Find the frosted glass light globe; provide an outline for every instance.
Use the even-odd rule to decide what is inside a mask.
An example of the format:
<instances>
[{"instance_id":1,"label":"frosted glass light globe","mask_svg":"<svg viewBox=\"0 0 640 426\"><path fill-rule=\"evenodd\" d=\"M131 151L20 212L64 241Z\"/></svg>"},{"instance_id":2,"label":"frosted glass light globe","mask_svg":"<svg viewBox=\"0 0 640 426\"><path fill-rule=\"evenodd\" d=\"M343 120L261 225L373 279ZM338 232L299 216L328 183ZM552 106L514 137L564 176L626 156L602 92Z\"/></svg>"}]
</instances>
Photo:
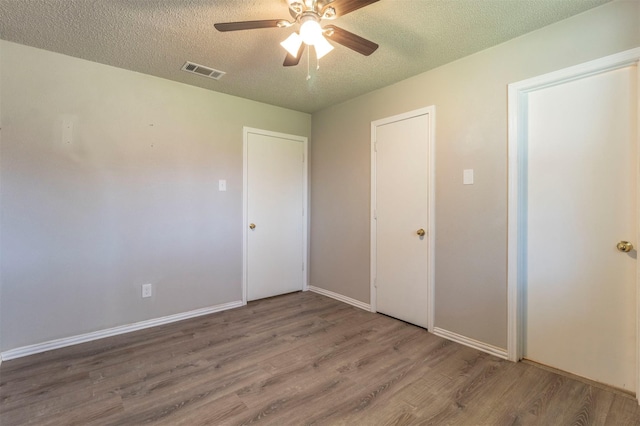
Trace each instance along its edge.
<instances>
[{"instance_id":1,"label":"frosted glass light globe","mask_svg":"<svg viewBox=\"0 0 640 426\"><path fill-rule=\"evenodd\" d=\"M322 35L322 30L320 25L316 20L309 19L302 23L300 30L300 36L305 44L310 45L314 45L319 39Z\"/></svg>"}]
</instances>

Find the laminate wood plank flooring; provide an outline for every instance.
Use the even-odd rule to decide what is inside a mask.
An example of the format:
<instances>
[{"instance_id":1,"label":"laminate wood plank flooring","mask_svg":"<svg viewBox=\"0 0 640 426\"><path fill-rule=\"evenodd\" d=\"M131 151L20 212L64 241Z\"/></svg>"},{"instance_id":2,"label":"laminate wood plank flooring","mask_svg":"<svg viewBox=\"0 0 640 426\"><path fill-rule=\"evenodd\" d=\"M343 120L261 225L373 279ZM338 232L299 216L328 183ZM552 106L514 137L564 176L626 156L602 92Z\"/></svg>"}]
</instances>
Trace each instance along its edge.
<instances>
[{"instance_id":1,"label":"laminate wood plank flooring","mask_svg":"<svg viewBox=\"0 0 640 426\"><path fill-rule=\"evenodd\" d=\"M304 291L253 302L244 307L4 362L0 367L0 422L1 426L26 425L396 425L640 425L640 408L632 396L527 363L512 363L441 338L424 330L383 315L370 313L314 293Z\"/></svg>"}]
</instances>

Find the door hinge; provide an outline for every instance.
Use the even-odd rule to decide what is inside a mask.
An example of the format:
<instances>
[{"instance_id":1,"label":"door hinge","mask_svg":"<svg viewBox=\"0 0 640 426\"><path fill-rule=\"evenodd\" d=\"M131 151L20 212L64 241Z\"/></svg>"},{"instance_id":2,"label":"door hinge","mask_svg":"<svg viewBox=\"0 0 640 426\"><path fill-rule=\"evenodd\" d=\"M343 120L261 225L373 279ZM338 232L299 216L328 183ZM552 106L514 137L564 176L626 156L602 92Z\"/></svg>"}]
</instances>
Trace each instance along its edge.
<instances>
[{"instance_id":1,"label":"door hinge","mask_svg":"<svg viewBox=\"0 0 640 426\"><path fill-rule=\"evenodd\" d=\"M302 161L304 164L305 158L305 156L303 152L302 157Z\"/></svg>"},{"instance_id":2,"label":"door hinge","mask_svg":"<svg viewBox=\"0 0 640 426\"><path fill-rule=\"evenodd\" d=\"M374 144L374 152L377 152L377 141L375 141Z\"/></svg>"},{"instance_id":3,"label":"door hinge","mask_svg":"<svg viewBox=\"0 0 640 426\"><path fill-rule=\"evenodd\" d=\"M374 209L373 214L373 219L376 220L377 220L377 209Z\"/></svg>"},{"instance_id":4,"label":"door hinge","mask_svg":"<svg viewBox=\"0 0 640 426\"><path fill-rule=\"evenodd\" d=\"M305 270L305 266L303 261L302 266L302 271L304 271Z\"/></svg>"},{"instance_id":5,"label":"door hinge","mask_svg":"<svg viewBox=\"0 0 640 426\"><path fill-rule=\"evenodd\" d=\"M373 282L374 288L378 289L377 288L377 278L374 278Z\"/></svg>"}]
</instances>

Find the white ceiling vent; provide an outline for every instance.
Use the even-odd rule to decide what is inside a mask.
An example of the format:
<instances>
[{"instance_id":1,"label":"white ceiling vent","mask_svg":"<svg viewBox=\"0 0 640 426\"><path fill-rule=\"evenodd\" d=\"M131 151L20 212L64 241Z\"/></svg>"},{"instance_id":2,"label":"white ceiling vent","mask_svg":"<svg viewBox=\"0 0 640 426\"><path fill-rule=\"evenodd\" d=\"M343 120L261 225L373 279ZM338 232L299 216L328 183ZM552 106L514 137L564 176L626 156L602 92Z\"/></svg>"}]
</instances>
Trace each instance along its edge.
<instances>
[{"instance_id":1,"label":"white ceiling vent","mask_svg":"<svg viewBox=\"0 0 640 426\"><path fill-rule=\"evenodd\" d=\"M201 65L187 61L183 66L182 69L184 71L196 74L213 79L218 80L226 73L222 71L217 70Z\"/></svg>"}]
</instances>

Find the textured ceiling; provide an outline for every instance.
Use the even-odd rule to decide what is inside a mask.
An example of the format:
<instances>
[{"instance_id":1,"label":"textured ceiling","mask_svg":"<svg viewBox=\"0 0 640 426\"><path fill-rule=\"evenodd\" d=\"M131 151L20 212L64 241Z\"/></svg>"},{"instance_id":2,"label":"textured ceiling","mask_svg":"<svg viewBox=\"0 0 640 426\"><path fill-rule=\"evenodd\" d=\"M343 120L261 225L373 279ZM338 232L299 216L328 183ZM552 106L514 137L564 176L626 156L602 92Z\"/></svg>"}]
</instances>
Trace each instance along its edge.
<instances>
[{"instance_id":1,"label":"textured ceiling","mask_svg":"<svg viewBox=\"0 0 640 426\"><path fill-rule=\"evenodd\" d=\"M605 0L383 0L332 21L336 25L378 43L381 47L368 58L339 45L320 61L320 70L315 70L315 57L311 58L311 79L307 81L307 61L306 54L297 67L282 67L285 52L279 44L296 28L276 28L220 33L212 25L217 22L290 18L285 0L0 0L0 38L15 42L267 103L305 112L312 112L396 82L558 21L609 1ZM224 71L228 73L218 81L180 71L186 60Z\"/></svg>"}]
</instances>

